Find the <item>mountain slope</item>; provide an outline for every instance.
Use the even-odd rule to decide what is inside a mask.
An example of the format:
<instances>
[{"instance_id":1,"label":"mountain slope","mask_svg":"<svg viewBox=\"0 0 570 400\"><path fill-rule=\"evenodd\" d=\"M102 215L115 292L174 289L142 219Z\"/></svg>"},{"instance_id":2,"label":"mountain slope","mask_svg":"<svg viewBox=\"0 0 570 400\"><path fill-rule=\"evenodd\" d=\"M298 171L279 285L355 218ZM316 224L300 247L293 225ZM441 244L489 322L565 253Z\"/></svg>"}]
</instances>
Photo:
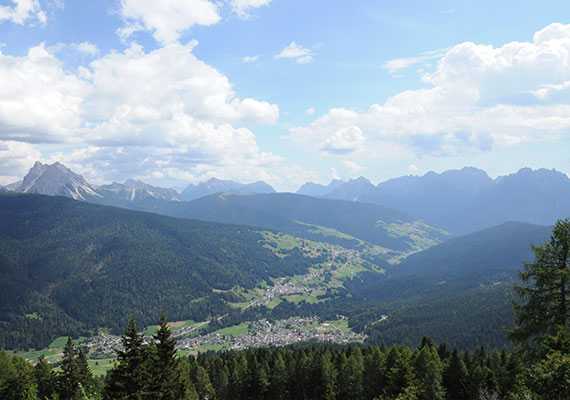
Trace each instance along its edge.
<instances>
[{"instance_id":1,"label":"mountain slope","mask_svg":"<svg viewBox=\"0 0 570 400\"><path fill-rule=\"evenodd\" d=\"M358 247L362 241L383 247L388 251L411 252L440 242L447 237L446 233L398 211L371 204L338 200L329 200L287 193L242 195L224 194L208 196L191 202L172 204L167 214L178 217L250 225L276 229L297 236L319 241L327 241L349 247Z\"/></svg>"},{"instance_id":2,"label":"mountain slope","mask_svg":"<svg viewBox=\"0 0 570 400\"><path fill-rule=\"evenodd\" d=\"M355 302L368 305L364 308L353 312L353 324L368 333L372 343L379 343L383 340L394 342L416 343L425 335L463 347L473 347L479 344L501 347L509 344L503 327L512 324L513 316L511 302L515 297L513 286L523 262L534 260L530 244L541 244L550 238L551 227L539 226L522 223L506 223L493 228L452 239L419 253L412 255L390 270L387 276L369 276L369 280L355 279L347 286Z\"/></svg>"},{"instance_id":3,"label":"mountain slope","mask_svg":"<svg viewBox=\"0 0 570 400\"><path fill-rule=\"evenodd\" d=\"M60 197L7 194L0 197L0 348L30 345L42 348L55 336L83 332L87 329L104 326L118 330L123 328L129 315L134 315L142 325L151 323L162 310L173 319L201 319L214 314L221 314L229 308L212 289L228 289L237 284L250 289L263 279L302 272L311 264L311 260L294 251L284 257L279 257L263 246L262 236L257 229L241 226L224 225L207 222L179 220L158 215L93 205ZM25 315L38 315L35 319Z\"/></svg>"}]
</instances>

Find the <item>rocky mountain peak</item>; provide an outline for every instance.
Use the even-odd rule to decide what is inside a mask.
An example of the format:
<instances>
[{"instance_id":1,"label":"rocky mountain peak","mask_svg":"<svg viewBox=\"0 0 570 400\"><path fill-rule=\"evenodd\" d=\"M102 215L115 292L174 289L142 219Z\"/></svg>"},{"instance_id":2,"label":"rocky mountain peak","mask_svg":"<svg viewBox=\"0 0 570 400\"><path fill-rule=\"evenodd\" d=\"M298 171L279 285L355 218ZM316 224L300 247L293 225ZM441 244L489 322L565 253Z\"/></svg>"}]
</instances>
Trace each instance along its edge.
<instances>
[{"instance_id":1,"label":"rocky mountain peak","mask_svg":"<svg viewBox=\"0 0 570 400\"><path fill-rule=\"evenodd\" d=\"M37 161L25 177L16 191L26 193L31 193L62 196L77 199L85 200L86 196L100 196L90 184L80 175L75 173L61 163L45 164Z\"/></svg>"}]
</instances>

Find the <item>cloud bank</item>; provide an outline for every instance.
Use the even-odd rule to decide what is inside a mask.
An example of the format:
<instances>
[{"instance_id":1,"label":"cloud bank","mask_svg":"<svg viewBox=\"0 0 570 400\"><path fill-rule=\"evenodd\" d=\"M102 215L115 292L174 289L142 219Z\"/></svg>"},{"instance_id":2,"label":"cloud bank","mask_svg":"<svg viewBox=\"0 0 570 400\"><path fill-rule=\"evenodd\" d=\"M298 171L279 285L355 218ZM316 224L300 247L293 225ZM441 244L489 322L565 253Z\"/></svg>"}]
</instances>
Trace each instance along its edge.
<instances>
[{"instance_id":1,"label":"cloud bank","mask_svg":"<svg viewBox=\"0 0 570 400\"><path fill-rule=\"evenodd\" d=\"M570 26L555 23L535 33L532 41L507 43L500 47L465 42L445 50L439 57L436 68L431 72L418 72L428 88L404 91L389 98L382 104L373 104L365 112L336 107L307 125L290 128L287 138L323 154L344 154L357 151L370 156L398 150L420 156L426 155L445 156L489 151L496 147L507 147L526 142L556 140L568 136L570 126ZM391 73L412 63L420 63L428 59L433 62L432 57L423 55L406 62L402 61L386 63L386 67ZM352 140L345 139L347 129L362 135L352 134Z\"/></svg>"}]
</instances>

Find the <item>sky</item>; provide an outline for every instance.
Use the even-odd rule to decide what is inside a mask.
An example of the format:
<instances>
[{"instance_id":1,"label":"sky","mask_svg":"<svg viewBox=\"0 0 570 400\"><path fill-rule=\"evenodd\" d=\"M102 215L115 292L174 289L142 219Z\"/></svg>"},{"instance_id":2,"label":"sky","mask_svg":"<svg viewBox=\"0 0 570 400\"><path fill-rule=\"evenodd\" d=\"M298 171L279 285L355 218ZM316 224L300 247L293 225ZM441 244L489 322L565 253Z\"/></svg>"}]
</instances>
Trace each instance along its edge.
<instances>
[{"instance_id":1,"label":"sky","mask_svg":"<svg viewBox=\"0 0 570 400\"><path fill-rule=\"evenodd\" d=\"M327 0L0 0L0 185L20 180L36 161L63 163L96 185L135 178L154 185L179 188L215 177L246 183L263 180L279 191L295 191L307 180L324 184L334 178L346 180L364 175L375 184L397 176L437 172L471 166L483 169L492 177L513 173L523 167L555 169L570 173L570 20L570 1L406 1L360 0L352 2Z\"/></svg>"}]
</instances>

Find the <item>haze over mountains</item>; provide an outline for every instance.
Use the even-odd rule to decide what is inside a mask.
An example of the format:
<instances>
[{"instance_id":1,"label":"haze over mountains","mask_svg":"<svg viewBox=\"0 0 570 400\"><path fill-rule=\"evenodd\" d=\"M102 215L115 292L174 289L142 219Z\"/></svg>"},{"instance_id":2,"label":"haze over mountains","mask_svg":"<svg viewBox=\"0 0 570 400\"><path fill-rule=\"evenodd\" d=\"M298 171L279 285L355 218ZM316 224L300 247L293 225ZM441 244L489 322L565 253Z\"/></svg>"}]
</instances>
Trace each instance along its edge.
<instances>
[{"instance_id":1,"label":"haze over mountains","mask_svg":"<svg viewBox=\"0 0 570 400\"><path fill-rule=\"evenodd\" d=\"M566 174L553 170L524 168L513 174L492 179L482 170L470 167L459 170L452 170L441 173L430 172L422 176L406 176L389 180L381 183L375 187L363 177L349 181L324 194L322 197L367 202L397 209L415 217L429 221L457 234L472 232L509 221L518 221L544 225L552 224L559 218L570 215L570 180Z\"/></svg>"},{"instance_id":2,"label":"haze over mountains","mask_svg":"<svg viewBox=\"0 0 570 400\"><path fill-rule=\"evenodd\" d=\"M566 174L553 170L524 168L515 173L492 179L484 171L470 166L459 170L451 170L441 173L429 172L422 176L405 176L388 180L375 186L363 176L346 182L334 180L327 186L309 182L303 185L295 194L286 198L294 204L309 204L295 195L309 195L326 200L342 200L361 203L369 203L394 209L413 217L441 227L455 234L472 232L509 221L517 221L543 225L553 224L558 218L570 215L570 180ZM195 185L191 184L180 194L171 189L160 188L128 179L124 184L116 183L100 186L90 184L61 164L47 165L37 162L20 184L11 186L10 190L21 192L63 196L95 203L180 216L181 209L203 210L202 215L196 211L188 212L183 217L273 227L275 223L270 223L259 214L220 211L218 205L220 198L206 196L219 193L250 194L266 194L270 196L238 200L242 203L247 202L258 204L254 207L260 212L259 203L264 199L268 204L274 201L282 202L285 196L279 196L272 187L261 181L249 184L214 179ZM173 203L184 201L198 201L194 206L177 206Z\"/></svg>"}]
</instances>

